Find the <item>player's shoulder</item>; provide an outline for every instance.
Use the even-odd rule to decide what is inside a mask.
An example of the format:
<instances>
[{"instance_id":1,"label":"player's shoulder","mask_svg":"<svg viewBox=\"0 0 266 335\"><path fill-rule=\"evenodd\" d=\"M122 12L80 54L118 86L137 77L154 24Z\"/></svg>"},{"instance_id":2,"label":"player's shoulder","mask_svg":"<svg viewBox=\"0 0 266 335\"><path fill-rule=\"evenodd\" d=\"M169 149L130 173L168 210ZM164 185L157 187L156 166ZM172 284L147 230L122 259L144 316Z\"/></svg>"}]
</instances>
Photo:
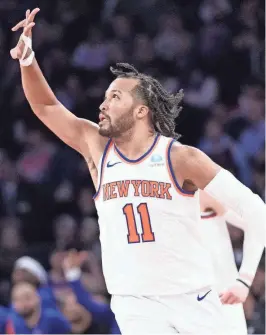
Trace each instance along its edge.
<instances>
[{"instance_id":1,"label":"player's shoulder","mask_svg":"<svg viewBox=\"0 0 266 335\"><path fill-rule=\"evenodd\" d=\"M169 157L175 174L179 175L180 179L191 180L191 176L195 174L198 169L201 164L202 158L203 153L198 149L192 146L182 144L174 142L171 148L171 151Z\"/></svg>"},{"instance_id":2,"label":"player's shoulder","mask_svg":"<svg viewBox=\"0 0 266 335\"><path fill-rule=\"evenodd\" d=\"M184 145L177 141L173 141L173 143L171 147L171 158L178 161L182 160L183 163L185 163L192 159L196 159L201 152L200 150L192 146L186 145Z\"/></svg>"}]
</instances>

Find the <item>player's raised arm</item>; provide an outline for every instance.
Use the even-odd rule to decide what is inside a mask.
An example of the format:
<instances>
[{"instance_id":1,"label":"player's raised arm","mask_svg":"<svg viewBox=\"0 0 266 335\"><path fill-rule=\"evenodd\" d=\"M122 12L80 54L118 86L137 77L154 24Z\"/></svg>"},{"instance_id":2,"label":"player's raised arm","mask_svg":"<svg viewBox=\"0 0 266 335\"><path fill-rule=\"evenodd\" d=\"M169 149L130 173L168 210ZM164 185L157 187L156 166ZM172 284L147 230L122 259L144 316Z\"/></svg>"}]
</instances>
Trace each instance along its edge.
<instances>
[{"instance_id":1,"label":"player's raised arm","mask_svg":"<svg viewBox=\"0 0 266 335\"><path fill-rule=\"evenodd\" d=\"M25 19L12 28L13 32L23 27L23 32L16 47L10 51L12 58L20 60L22 83L25 95L33 111L40 120L53 132L62 140L67 144L82 154L85 158L92 157L95 164L97 164L104 147L106 140L98 134L98 125L87 120L78 118L64 107L57 99L46 80L35 58L32 48L31 32L34 25L34 20L36 15L40 10L36 8L31 12L27 11Z\"/></svg>"},{"instance_id":2,"label":"player's raised arm","mask_svg":"<svg viewBox=\"0 0 266 335\"><path fill-rule=\"evenodd\" d=\"M182 177L182 182L189 181L198 188L204 190L226 207L231 209L241 217L246 222L246 227L245 231L249 230L249 242L244 244L244 252L247 256L247 261L241 264L240 272L247 283L251 286L255 273L256 269L261 257L262 251L261 245L265 245L266 211L266 206L259 196L255 194L248 188L235 178L232 173L222 168L211 160L207 155L195 148L184 146L176 146L172 152L173 162L176 162L176 169ZM252 246L260 251L256 253L256 259L252 258L253 267L249 265L251 264L250 258Z\"/></svg>"}]
</instances>

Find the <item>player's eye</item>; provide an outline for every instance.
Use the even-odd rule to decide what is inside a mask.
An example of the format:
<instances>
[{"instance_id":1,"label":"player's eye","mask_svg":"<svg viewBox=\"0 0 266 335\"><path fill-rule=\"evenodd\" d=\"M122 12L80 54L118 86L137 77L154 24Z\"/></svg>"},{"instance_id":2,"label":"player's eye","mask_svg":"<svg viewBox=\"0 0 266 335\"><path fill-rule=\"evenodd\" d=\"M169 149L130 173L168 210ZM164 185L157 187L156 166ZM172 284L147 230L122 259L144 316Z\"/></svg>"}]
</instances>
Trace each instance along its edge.
<instances>
[{"instance_id":1,"label":"player's eye","mask_svg":"<svg viewBox=\"0 0 266 335\"><path fill-rule=\"evenodd\" d=\"M119 99L119 96L115 93L113 93L112 98L117 99Z\"/></svg>"}]
</instances>

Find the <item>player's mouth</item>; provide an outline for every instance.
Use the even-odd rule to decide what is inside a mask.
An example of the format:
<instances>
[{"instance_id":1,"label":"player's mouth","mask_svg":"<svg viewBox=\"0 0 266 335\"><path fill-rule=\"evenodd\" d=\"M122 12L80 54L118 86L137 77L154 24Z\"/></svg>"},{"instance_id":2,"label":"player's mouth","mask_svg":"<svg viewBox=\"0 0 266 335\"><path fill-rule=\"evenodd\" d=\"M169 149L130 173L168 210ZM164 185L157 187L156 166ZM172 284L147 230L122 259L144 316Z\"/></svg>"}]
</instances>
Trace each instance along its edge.
<instances>
[{"instance_id":1,"label":"player's mouth","mask_svg":"<svg viewBox=\"0 0 266 335\"><path fill-rule=\"evenodd\" d=\"M99 116L99 125L106 121L108 121L108 119L104 114L100 113Z\"/></svg>"},{"instance_id":2,"label":"player's mouth","mask_svg":"<svg viewBox=\"0 0 266 335\"><path fill-rule=\"evenodd\" d=\"M106 120L107 119L101 112L99 115L99 121L101 122Z\"/></svg>"}]
</instances>

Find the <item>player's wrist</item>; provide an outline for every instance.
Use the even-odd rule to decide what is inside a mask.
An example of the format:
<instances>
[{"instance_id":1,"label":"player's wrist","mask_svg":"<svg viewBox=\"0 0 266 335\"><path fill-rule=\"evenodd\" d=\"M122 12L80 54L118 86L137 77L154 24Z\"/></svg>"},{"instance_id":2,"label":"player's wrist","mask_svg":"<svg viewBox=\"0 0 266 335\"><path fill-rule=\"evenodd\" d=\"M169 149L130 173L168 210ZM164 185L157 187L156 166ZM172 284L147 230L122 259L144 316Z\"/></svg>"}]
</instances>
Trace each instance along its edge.
<instances>
[{"instance_id":1,"label":"player's wrist","mask_svg":"<svg viewBox=\"0 0 266 335\"><path fill-rule=\"evenodd\" d=\"M21 59L19 61L21 66L25 67L30 66L33 62L33 61L35 54L33 50L32 49L32 40L31 38L26 36L23 33L20 38L23 42L24 44L24 48L23 50Z\"/></svg>"}]
</instances>

